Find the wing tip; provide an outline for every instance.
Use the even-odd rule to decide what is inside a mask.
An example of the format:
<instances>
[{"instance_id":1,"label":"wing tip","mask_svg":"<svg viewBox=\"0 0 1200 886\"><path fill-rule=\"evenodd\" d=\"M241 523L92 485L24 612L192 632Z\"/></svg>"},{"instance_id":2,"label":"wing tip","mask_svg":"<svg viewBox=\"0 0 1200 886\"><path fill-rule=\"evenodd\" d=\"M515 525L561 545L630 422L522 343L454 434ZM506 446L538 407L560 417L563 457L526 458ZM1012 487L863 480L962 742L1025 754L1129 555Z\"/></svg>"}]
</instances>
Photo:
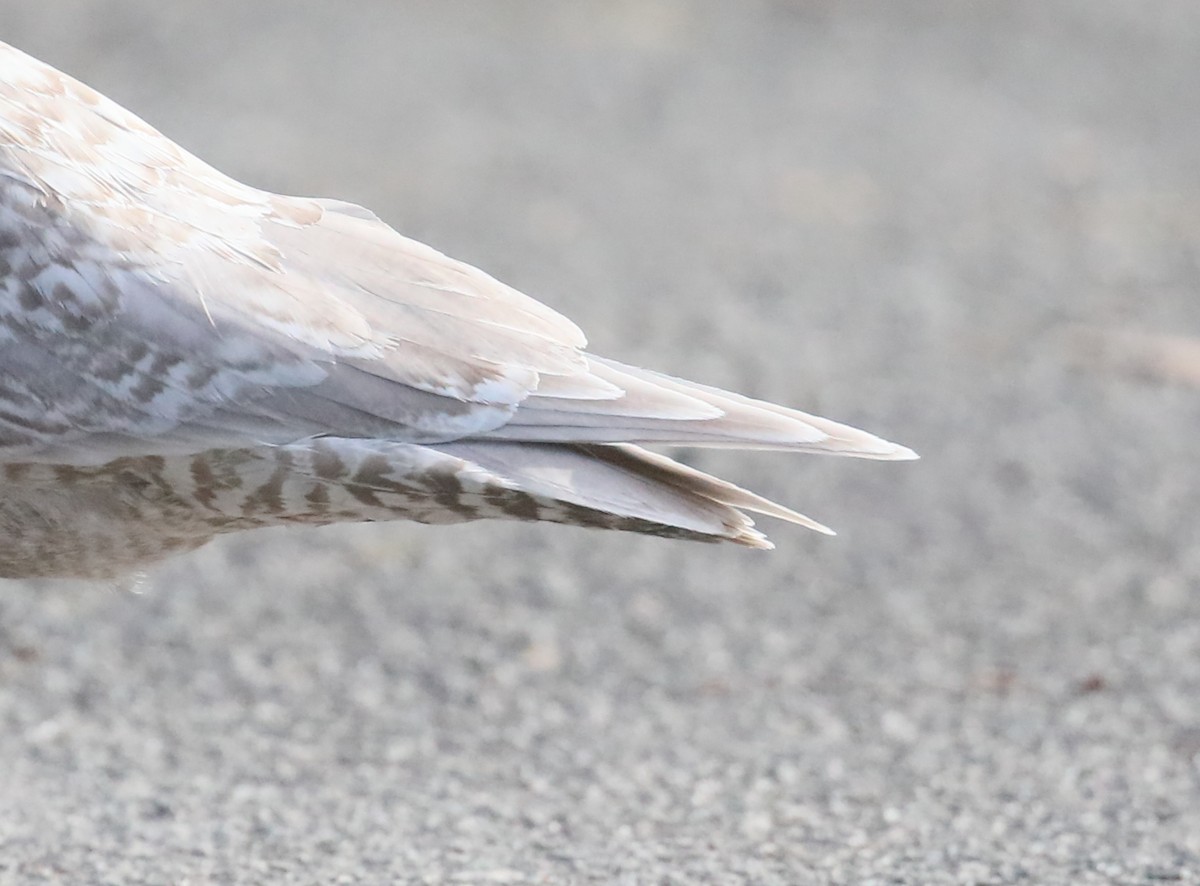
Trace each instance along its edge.
<instances>
[{"instance_id":1,"label":"wing tip","mask_svg":"<svg viewBox=\"0 0 1200 886\"><path fill-rule=\"evenodd\" d=\"M912 449L899 444L889 444L892 448L890 453L883 457L887 460L896 461L913 461L920 460L921 456Z\"/></svg>"},{"instance_id":2,"label":"wing tip","mask_svg":"<svg viewBox=\"0 0 1200 886\"><path fill-rule=\"evenodd\" d=\"M866 432L851 429L855 434L830 434L828 438L831 442L824 447L816 447L814 451L838 455L846 455L860 458L887 461L907 461L920 460L920 455L912 449Z\"/></svg>"}]
</instances>

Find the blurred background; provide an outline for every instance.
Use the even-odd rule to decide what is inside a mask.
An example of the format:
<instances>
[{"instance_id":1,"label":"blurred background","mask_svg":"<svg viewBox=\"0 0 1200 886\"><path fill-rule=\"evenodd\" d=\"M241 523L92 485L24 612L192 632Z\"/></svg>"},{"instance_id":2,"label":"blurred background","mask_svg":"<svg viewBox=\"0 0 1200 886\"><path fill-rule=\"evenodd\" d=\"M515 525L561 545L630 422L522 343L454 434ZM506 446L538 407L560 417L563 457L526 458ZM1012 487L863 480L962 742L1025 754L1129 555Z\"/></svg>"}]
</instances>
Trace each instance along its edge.
<instances>
[{"instance_id":1,"label":"blurred background","mask_svg":"<svg viewBox=\"0 0 1200 886\"><path fill-rule=\"evenodd\" d=\"M0 594L0 878L13 882L970 883L1200 883L1200 462L1200 393L1189 334L1200 335L1200 7L1190 0L1010 0L1005 3L622 0L618 2L22 2L0 0L0 37L108 94L223 171L262 188L360 201L405 233L481 267L576 319L598 352L846 420L918 449L921 463L883 464L756 453L685 452L686 458L835 526L836 540L773 525L774 554L559 528L488 523L444 529L394 524L227 539L119 587L5 582Z\"/></svg>"}]
</instances>

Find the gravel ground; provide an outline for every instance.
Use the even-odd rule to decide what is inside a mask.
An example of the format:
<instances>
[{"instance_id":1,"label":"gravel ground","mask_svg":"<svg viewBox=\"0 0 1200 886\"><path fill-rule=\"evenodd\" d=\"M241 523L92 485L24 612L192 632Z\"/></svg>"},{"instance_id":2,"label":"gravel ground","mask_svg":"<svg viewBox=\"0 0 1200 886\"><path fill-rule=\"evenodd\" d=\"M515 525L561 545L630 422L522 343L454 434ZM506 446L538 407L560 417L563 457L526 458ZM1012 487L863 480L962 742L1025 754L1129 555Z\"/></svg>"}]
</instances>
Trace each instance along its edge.
<instances>
[{"instance_id":1,"label":"gravel ground","mask_svg":"<svg viewBox=\"0 0 1200 886\"><path fill-rule=\"evenodd\" d=\"M403 525L252 535L216 544L121 587L7 582L0 596L0 883L1098 884L1200 883L1200 486L1200 392L1072 364L1071 324L1200 334L1197 243L1200 239L1200 6L1192 0L1010 0L1002 3L616 2L0 2L1 37L73 73L132 108L224 171L268 188L365 202L402 230L479 265L580 320L599 351L857 422L920 450L922 463L880 464L759 454L687 453L689 460L806 510L843 531L835 540L776 525L773 555L552 527L488 524L438 530Z\"/></svg>"}]
</instances>

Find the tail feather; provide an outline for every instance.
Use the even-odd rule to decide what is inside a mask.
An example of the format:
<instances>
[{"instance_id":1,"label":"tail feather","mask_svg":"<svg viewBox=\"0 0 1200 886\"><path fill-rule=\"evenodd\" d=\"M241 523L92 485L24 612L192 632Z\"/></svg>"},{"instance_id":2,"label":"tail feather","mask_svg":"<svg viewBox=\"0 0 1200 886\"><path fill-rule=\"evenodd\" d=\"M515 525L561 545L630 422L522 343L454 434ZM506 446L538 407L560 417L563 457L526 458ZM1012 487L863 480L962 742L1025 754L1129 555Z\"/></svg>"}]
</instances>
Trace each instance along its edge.
<instances>
[{"instance_id":1,"label":"tail feather","mask_svg":"<svg viewBox=\"0 0 1200 886\"><path fill-rule=\"evenodd\" d=\"M664 455L631 445L582 445L576 448L594 458L667 484L693 494L700 494L731 507L756 513L800 525L826 535L837 535L832 529L802 514L734 484L680 463Z\"/></svg>"},{"instance_id":2,"label":"tail feather","mask_svg":"<svg viewBox=\"0 0 1200 886\"><path fill-rule=\"evenodd\" d=\"M590 356L587 373L576 376L547 376L537 392L523 400L508 423L478 437L424 444L330 436L241 450L211 450L193 458L165 459L163 468L181 489L193 483L211 533L271 524L404 519L436 524L490 518L536 520L706 541L728 541L754 548L773 548L749 514L765 515L832 535L832 530L802 514L739 487L634 444L645 442L712 447L760 448L829 453L881 459L916 458L910 450L846 425L718 389Z\"/></svg>"},{"instance_id":3,"label":"tail feather","mask_svg":"<svg viewBox=\"0 0 1200 886\"><path fill-rule=\"evenodd\" d=\"M632 445L562 445L483 441L439 444L432 448L480 467L512 484L514 488L540 501L564 504L570 507L556 516L553 506L539 513L537 518L711 541L727 540L754 548L773 548L745 511L764 514L829 534L833 531L805 516L720 479Z\"/></svg>"}]
</instances>

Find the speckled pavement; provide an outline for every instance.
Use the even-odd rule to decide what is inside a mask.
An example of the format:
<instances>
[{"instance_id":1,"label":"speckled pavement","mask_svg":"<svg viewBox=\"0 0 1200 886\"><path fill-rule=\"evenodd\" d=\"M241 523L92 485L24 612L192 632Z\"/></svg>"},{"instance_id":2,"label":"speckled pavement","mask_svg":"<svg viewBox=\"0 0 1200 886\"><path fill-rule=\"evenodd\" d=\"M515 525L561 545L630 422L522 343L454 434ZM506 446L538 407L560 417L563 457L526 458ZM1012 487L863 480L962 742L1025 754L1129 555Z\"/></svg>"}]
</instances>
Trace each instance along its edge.
<instances>
[{"instance_id":1,"label":"speckled pavement","mask_svg":"<svg viewBox=\"0 0 1200 886\"><path fill-rule=\"evenodd\" d=\"M1199 334L1200 7L1188 0L966 3L630 2L599 3L0 2L0 36L118 99L215 166L263 188L361 201L400 229L487 270L577 319L604 353L848 420L918 449L924 461L901 465L741 453L686 452L685 457L835 526L836 540L777 525L771 554L561 528L482 523L445 529L398 525L251 535L220 542L123 585L5 582L0 608L0 883L1091 884L1200 884L1200 457L1200 392L1079 362L1070 344L1077 326Z\"/></svg>"}]
</instances>

